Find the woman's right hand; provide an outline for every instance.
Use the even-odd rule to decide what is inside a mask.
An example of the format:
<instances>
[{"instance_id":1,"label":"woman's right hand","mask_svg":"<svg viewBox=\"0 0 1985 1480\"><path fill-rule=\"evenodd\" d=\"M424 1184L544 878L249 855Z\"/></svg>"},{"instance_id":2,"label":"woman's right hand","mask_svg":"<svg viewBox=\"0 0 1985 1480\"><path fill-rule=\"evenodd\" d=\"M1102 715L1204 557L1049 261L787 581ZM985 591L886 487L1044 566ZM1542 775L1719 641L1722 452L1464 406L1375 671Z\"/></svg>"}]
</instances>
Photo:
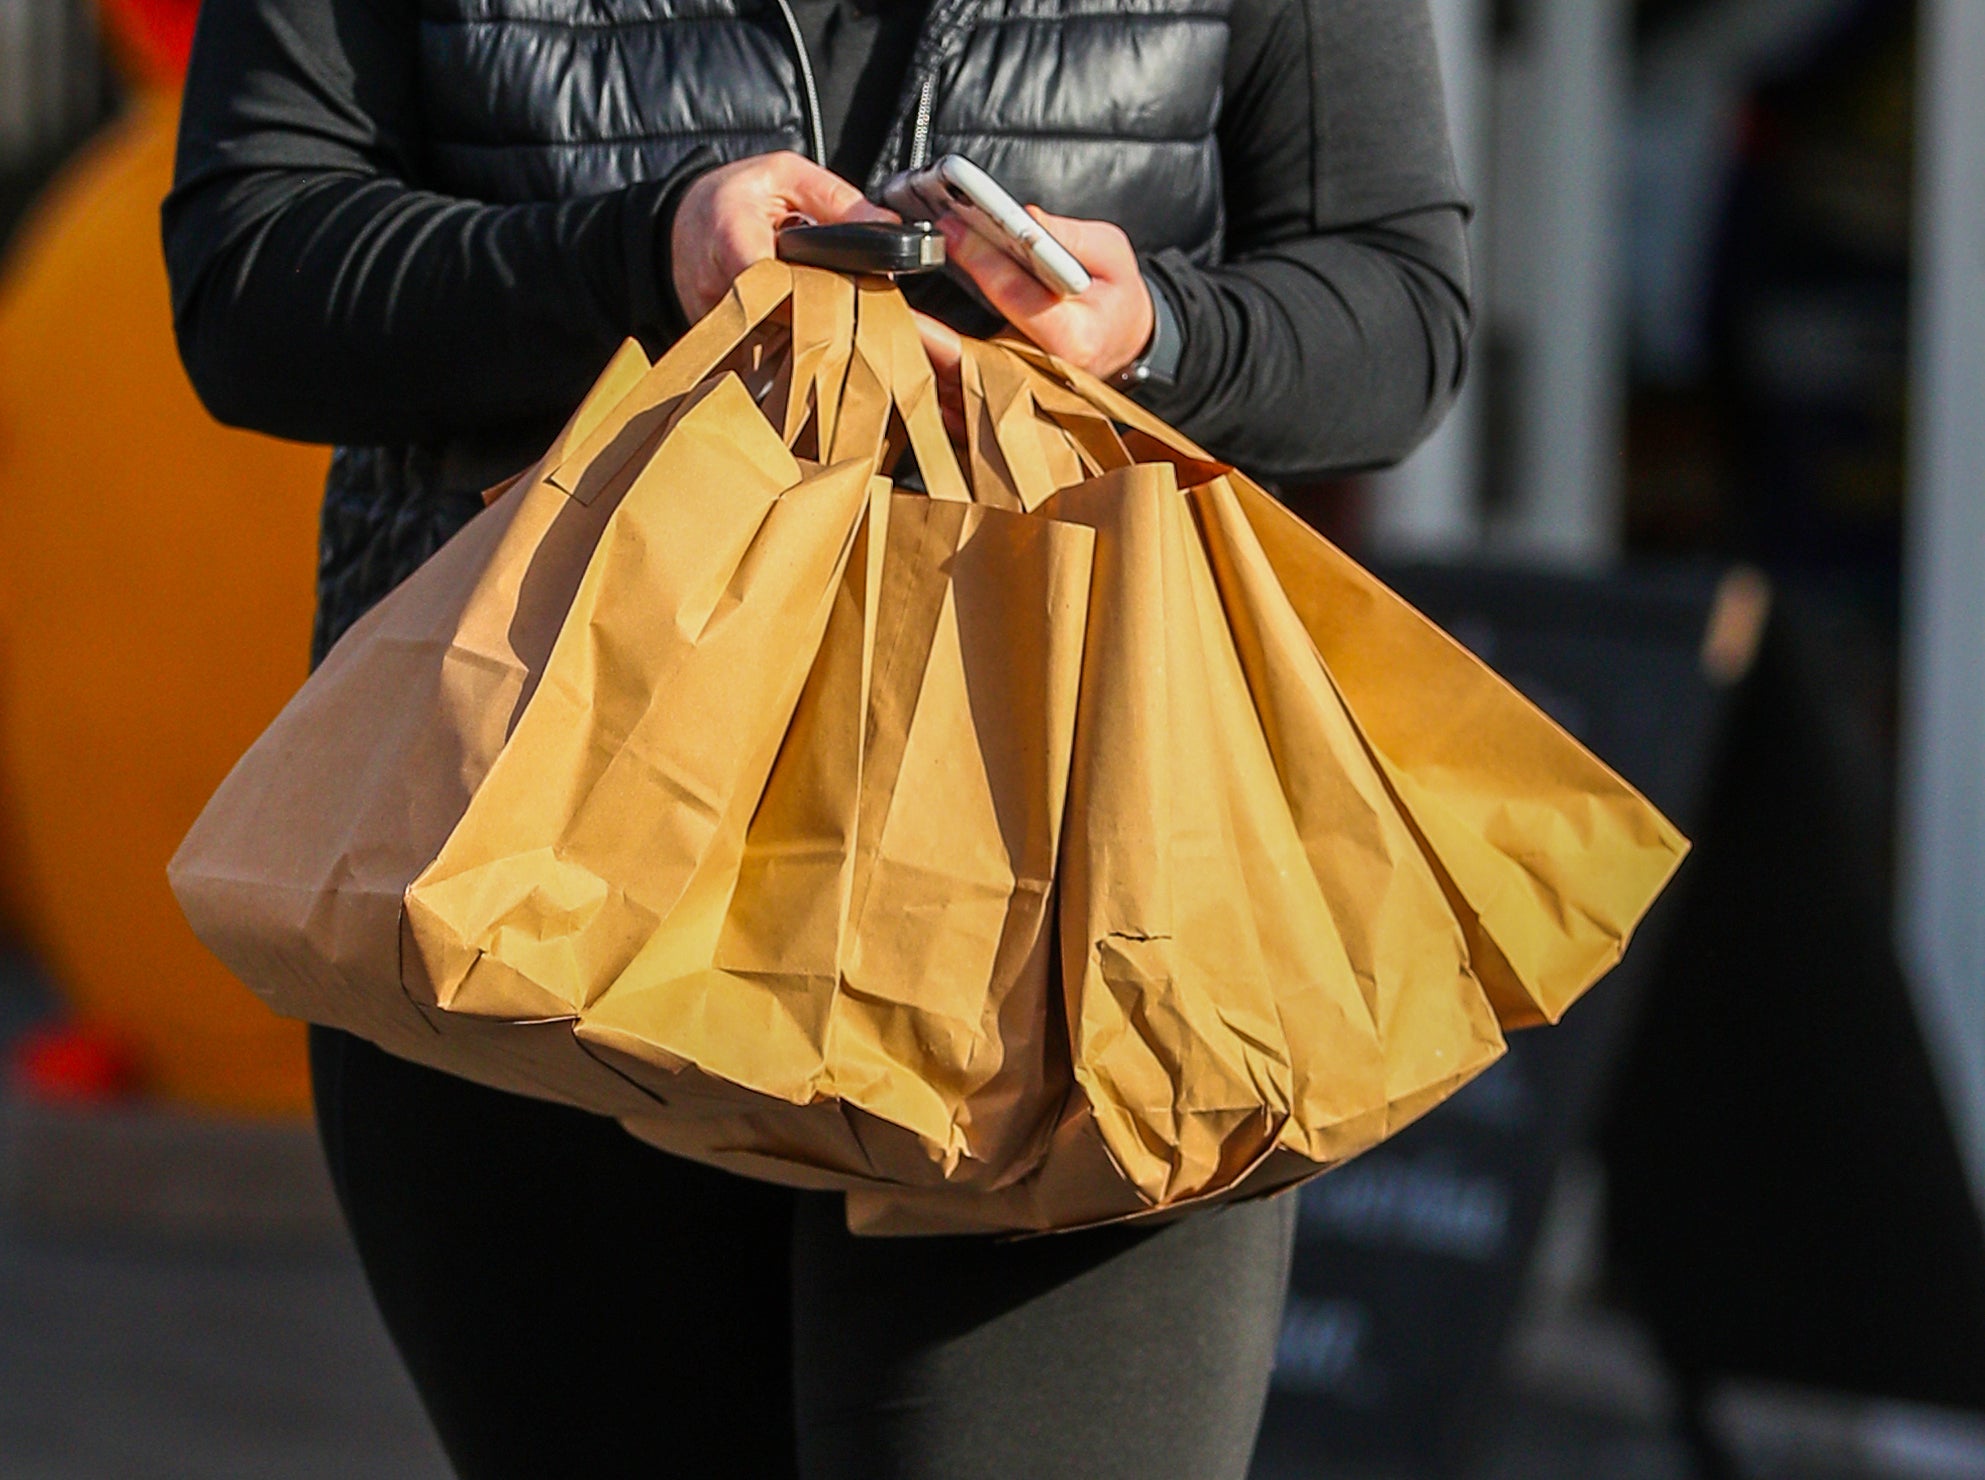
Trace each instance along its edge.
<instances>
[{"instance_id":1,"label":"woman's right hand","mask_svg":"<svg viewBox=\"0 0 1985 1480\"><path fill-rule=\"evenodd\" d=\"M677 300L690 323L699 320L723 298L738 275L754 263L774 256L777 228L792 217L801 216L823 224L859 220L895 221L896 215L867 201L855 185L789 150L740 160L702 174L685 190L676 208L671 233L671 268Z\"/></svg>"}]
</instances>

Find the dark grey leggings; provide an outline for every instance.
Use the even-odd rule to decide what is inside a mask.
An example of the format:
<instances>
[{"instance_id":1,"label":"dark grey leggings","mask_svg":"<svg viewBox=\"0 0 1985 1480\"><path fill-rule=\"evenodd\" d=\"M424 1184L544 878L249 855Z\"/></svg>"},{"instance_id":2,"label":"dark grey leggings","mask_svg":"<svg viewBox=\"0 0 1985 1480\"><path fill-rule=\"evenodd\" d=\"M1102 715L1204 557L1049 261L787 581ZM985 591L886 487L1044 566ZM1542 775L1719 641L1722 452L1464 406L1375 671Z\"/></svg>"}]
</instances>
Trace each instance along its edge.
<instances>
[{"instance_id":1,"label":"dark grey leggings","mask_svg":"<svg viewBox=\"0 0 1985 1480\"><path fill-rule=\"evenodd\" d=\"M311 1045L321 1131L335 1181L381 1311L462 1480L665 1480L1243 1480L1265 1396L1285 1287L1295 1208L1292 1198L1203 1213L1158 1230L1111 1229L1014 1242L974 1238L859 1240L845 1233L839 1197L792 1192L695 1166L644 1147L606 1120L494 1091L400 1061L343 1034L313 1029Z\"/></svg>"}]
</instances>

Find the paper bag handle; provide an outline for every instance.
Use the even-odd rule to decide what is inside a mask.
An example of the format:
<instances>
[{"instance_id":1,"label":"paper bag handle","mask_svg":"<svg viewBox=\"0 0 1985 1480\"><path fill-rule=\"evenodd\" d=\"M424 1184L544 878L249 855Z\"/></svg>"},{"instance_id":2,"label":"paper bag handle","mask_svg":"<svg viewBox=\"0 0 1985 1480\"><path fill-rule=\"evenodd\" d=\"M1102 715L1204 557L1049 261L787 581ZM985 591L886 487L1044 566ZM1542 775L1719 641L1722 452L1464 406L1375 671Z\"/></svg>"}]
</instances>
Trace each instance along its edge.
<instances>
[{"instance_id":1,"label":"paper bag handle","mask_svg":"<svg viewBox=\"0 0 1985 1480\"><path fill-rule=\"evenodd\" d=\"M793 272L791 346L786 371L782 435L788 446L795 448L804 432L810 409L814 416L816 456L824 462L833 446L843 388L851 355L857 296L853 281L838 274L815 271Z\"/></svg>"},{"instance_id":2,"label":"paper bag handle","mask_svg":"<svg viewBox=\"0 0 1985 1480\"><path fill-rule=\"evenodd\" d=\"M905 431L931 497L1032 509L1062 486L1137 461L1112 420L1132 425L1186 460L1209 461L1199 450L1108 387L1021 340L964 341L969 481L943 424L935 376L908 306L894 285L766 260L742 272L723 301L684 336L547 474L548 481L582 504L593 501L663 431L674 403L717 370L781 307L791 304L791 344L768 399L776 428L790 447L801 439L811 414L820 462L886 458L892 412Z\"/></svg>"},{"instance_id":3,"label":"paper bag handle","mask_svg":"<svg viewBox=\"0 0 1985 1480\"><path fill-rule=\"evenodd\" d=\"M991 341L964 340L961 376L975 491L982 502L998 501L1031 511L1060 489L1094 476L1127 467L1136 461L1108 415L1040 371L1003 338Z\"/></svg>"},{"instance_id":4,"label":"paper bag handle","mask_svg":"<svg viewBox=\"0 0 1985 1480\"><path fill-rule=\"evenodd\" d=\"M1004 335L996 342L1027 365L1052 390L1038 395L1053 418L1081 421L1084 416L1103 419L1131 461L1168 460L1180 468L1179 486L1194 486L1235 471L1231 464L1212 455L1141 406L1090 373L1069 364L1028 341ZM1117 434L1116 426L1128 427L1130 435Z\"/></svg>"},{"instance_id":5,"label":"paper bag handle","mask_svg":"<svg viewBox=\"0 0 1985 1480\"><path fill-rule=\"evenodd\" d=\"M841 392L830 461L872 456L886 462L892 410L904 429L930 496L950 501L971 501L970 491L943 423L935 373L924 349L913 316L899 291L884 278L855 279L856 300L853 351Z\"/></svg>"},{"instance_id":6,"label":"paper bag handle","mask_svg":"<svg viewBox=\"0 0 1985 1480\"><path fill-rule=\"evenodd\" d=\"M771 314L792 298L794 273L786 264L767 259L750 267L737 278L723 301L684 335L641 379L621 402L548 473L548 481L579 502L588 504L615 480L665 426L669 410L678 399L714 372Z\"/></svg>"}]
</instances>

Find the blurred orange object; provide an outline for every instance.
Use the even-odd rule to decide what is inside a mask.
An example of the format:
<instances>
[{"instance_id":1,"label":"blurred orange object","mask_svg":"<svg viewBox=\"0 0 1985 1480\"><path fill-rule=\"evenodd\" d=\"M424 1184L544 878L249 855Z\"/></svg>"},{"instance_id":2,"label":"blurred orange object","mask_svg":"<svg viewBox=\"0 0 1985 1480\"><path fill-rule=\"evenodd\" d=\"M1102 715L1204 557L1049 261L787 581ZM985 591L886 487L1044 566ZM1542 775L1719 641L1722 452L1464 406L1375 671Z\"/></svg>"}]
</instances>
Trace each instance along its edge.
<instances>
[{"instance_id":1,"label":"blurred orange object","mask_svg":"<svg viewBox=\"0 0 1985 1480\"><path fill-rule=\"evenodd\" d=\"M43 1103L105 1103L130 1098L140 1086L140 1075L134 1055L120 1036L94 1025L64 1024L30 1030L10 1047L10 1082L16 1094Z\"/></svg>"},{"instance_id":2,"label":"blurred orange object","mask_svg":"<svg viewBox=\"0 0 1985 1480\"><path fill-rule=\"evenodd\" d=\"M145 1087L186 1103L241 1112L300 1112L308 1098L301 1028L275 1018L196 943L167 890L165 864L209 794L306 675L317 507L327 453L220 428L199 405L176 358L157 216L171 177L177 94L149 90L80 157L42 205L0 282L0 792L25 930L80 1015L129 1042Z\"/></svg>"}]
</instances>

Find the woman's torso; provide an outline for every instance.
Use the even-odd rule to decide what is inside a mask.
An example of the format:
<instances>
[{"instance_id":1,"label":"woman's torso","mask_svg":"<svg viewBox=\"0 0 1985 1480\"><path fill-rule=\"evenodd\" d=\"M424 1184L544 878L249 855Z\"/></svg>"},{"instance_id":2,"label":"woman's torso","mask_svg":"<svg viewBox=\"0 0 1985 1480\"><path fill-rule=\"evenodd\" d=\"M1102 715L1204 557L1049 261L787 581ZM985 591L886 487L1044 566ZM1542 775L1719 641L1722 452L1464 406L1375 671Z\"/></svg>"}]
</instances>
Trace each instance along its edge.
<instances>
[{"instance_id":1,"label":"woman's torso","mask_svg":"<svg viewBox=\"0 0 1985 1480\"><path fill-rule=\"evenodd\" d=\"M432 188L488 202L545 200L600 193L666 174L700 145L725 161L785 148L811 152L808 105L789 14L776 0L419 0L418 68ZM889 112L891 126L866 182L951 149L970 155L1021 197L1060 212L1117 221L1144 252L1174 247L1202 257L1217 251L1221 227L1219 156L1215 136L1227 43L1228 0L932 0L905 80L894 96L856 101Z\"/></svg>"},{"instance_id":2,"label":"woman's torso","mask_svg":"<svg viewBox=\"0 0 1985 1480\"><path fill-rule=\"evenodd\" d=\"M414 47L424 129L423 187L475 200L507 204L595 195L666 175L701 147L723 161L786 148L814 154L813 110L789 14L778 0L419 0ZM1223 243L1222 181L1217 136L1230 0L930 0L906 74L894 97L856 96L852 107L887 109L889 122L866 183L949 150L970 155L1017 195L1058 213L1117 221L1144 253L1176 248L1200 263L1219 259ZM327 486L320 556L317 655L480 509L479 490L514 470L515 447L339 448Z\"/></svg>"}]
</instances>

